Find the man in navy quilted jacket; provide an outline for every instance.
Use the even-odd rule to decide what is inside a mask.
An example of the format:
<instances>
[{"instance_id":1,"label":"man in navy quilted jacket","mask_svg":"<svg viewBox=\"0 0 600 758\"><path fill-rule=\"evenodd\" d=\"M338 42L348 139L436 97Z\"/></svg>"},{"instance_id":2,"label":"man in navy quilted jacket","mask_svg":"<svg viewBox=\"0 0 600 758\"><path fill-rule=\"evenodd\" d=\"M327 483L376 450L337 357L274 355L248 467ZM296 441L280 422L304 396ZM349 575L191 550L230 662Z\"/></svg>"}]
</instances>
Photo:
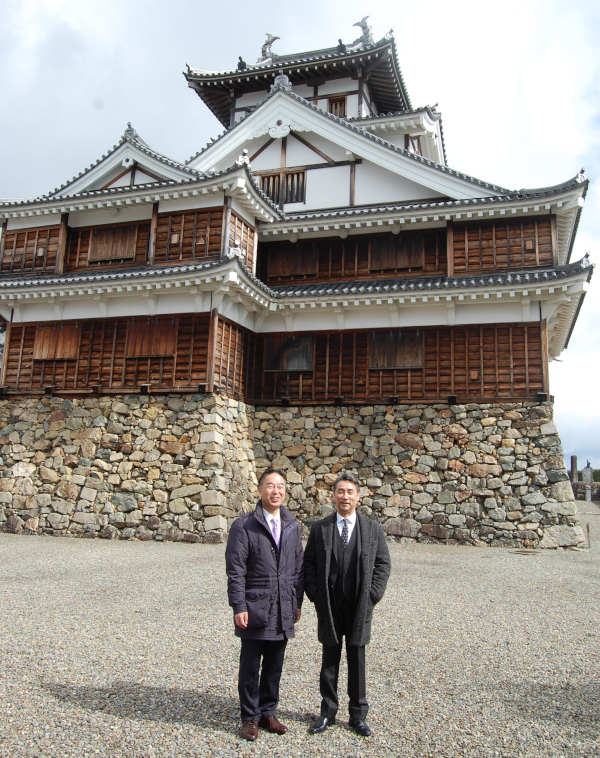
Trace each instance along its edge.
<instances>
[{"instance_id":1,"label":"man in navy quilted jacket","mask_svg":"<svg viewBox=\"0 0 600 758\"><path fill-rule=\"evenodd\" d=\"M238 518L232 525L226 549L226 563L229 603L233 610L236 636L241 637L241 647L238 686L242 723L240 735L251 742L257 739L259 726L277 734L284 734L288 729L274 716L279 698L279 685L287 640L294 637L294 624L300 620L303 595L303 555L299 522L283 505L286 495L286 479L283 470L268 468L261 476L259 482L260 499L254 511Z\"/></svg>"}]
</instances>

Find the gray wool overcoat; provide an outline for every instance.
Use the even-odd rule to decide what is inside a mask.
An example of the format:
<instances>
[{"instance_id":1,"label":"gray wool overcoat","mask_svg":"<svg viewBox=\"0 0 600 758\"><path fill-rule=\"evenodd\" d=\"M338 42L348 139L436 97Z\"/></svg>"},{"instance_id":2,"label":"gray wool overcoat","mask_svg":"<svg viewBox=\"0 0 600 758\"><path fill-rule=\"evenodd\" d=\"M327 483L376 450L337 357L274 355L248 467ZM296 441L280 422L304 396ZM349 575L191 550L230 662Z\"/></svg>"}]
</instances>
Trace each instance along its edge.
<instances>
[{"instance_id":1,"label":"gray wool overcoat","mask_svg":"<svg viewBox=\"0 0 600 758\"><path fill-rule=\"evenodd\" d=\"M243 638L259 640L281 640L293 638L296 610L301 607L303 599L303 553L299 523L289 510L282 506L280 510L281 528L279 555L259 501L255 510L236 519L232 524L226 548L226 566L229 602L234 614L247 611L249 615L248 628L244 629L235 626L235 635Z\"/></svg>"},{"instance_id":2,"label":"gray wool overcoat","mask_svg":"<svg viewBox=\"0 0 600 758\"><path fill-rule=\"evenodd\" d=\"M391 569L391 561L384 531L379 523L357 513L358 524L360 529L361 545L359 573L360 581L353 627L350 636L346 639L347 644L354 646L362 646L370 642L372 617L374 607L383 597ZM336 512L312 525L304 556L304 588L306 596L314 603L318 621L318 640L324 645L330 646L339 644L334 625L328 584L331 564L334 530L336 526Z\"/></svg>"}]
</instances>

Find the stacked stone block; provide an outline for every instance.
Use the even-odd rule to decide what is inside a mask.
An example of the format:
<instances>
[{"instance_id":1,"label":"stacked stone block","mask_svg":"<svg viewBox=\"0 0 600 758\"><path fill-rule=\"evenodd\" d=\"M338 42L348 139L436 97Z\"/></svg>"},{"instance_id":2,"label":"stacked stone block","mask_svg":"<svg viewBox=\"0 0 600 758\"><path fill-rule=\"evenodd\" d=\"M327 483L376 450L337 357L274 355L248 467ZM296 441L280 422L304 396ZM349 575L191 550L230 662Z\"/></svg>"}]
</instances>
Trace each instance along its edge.
<instances>
[{"instance_id":1,"label":"stacked stone block","mask_svg":"<svg viewBox=\"0 0 600 758\"><path fill-rule=\"evenodd\" d=\"M288 506L308 530L311 523L332 511L330 486L341 471L350 470L361 480L361 511L382 523L390 539L515 547L567 547L584 543L550 403L526 403L344 407L251 407L219 395L200 394L183 396L131 396L67 400L54 397L0 401L0 528L6 531L109 538L203 542L222 542L234 517L254 507L257 496L257 475L269 465L285 469L289 484Z\"/></svg>"}]
</instances>

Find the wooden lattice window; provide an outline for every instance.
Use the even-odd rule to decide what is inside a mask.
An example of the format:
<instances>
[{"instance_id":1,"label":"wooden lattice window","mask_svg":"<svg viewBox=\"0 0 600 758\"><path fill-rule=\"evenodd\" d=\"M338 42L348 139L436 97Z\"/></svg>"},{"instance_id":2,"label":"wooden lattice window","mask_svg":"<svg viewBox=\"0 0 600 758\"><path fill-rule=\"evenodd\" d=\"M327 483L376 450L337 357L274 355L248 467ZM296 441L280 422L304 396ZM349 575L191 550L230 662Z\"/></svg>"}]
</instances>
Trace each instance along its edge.
<instances>
[{"instance_id":1,"label":"wooden lattice window","mask_svg":"<svg viewBox=\"0 0 600 758\"><path fill-rule=\"evenodd\" d=\"M314 336L310 335L296 335L292 336L280 335L268 335L266 340L265 363L265 371L312 371L314 356Z\"/></svg>"},{"instance_id":2,"label":"wooden lattice window","mask_svg":"<svg viewBox=\"0 0 600 758\"><path fill-rule=\"evenodd\" d=\"M79 346L79 341L81 329L78 324L66 324L54 324L47 326L38 326L35 338L33 360L73 360L77 358Z\"/></svg>"},{"instance_id":3,"label":"wooden lattice window","mask_svg":"<svg viewBox=\"0 0 600 758\"><path fill-rule=\"evenodd\" d=\"M161 357L174 355L176 351L177 337L177 326L174 319L166 320L150 319L133 320L129 325L126 357Z\"/></svg>"},{"instance_id":4,"label":"wooden lattice window","mask_svg":"<svg viewBox=\"0 0 600 758\"><path fill-rule=\"evenodd\" d=\"M370 336L369 355L369 369L406 369L421 368L423 364L423 342L421 330L411 331L395 330L372 332Z\"/></svg>"},{"instance_id":5,"label":"wooden lattice window","mask_svg":"<svg viewBox=\"0 0 600 758\"><path fill-rule=\"evenodd\" d=\"M374 272L385 271L394 272L409 269L422 269L424 264L424 242L422 233L413 234L382 236L373 237L371 241L370 258L370 271Z\"/></svg>"},{"instance_id":6,"label":"wooden lattice window","mask_svg":"<svg viewBox=\"0 0 600 758\"><path fill-rule=\"evenodd\" d=\"M329 106L329 112L335 116L341 118L346 118L346 107L347 97L336 97L334 98L330 98L328 102Z\"/></svg>"},{"instance_id":7,"label":"wooden lattice window","mask_svg":"<svg viewBox=\"0 0 600 758\"><path fill-rule=\"evenodd\" d=\"M92 230L88 260L90 262L121 260L131 259L135 258L137 233L138 225L131 225L129 226L122 226L98 228Z\"/></svg>"},{"instance_id":8,"label":"wooden lattice window","mask_svg":"<svg viewBox=\"0 0 600 758\"><path fill-rule=\"evenodd\" d=\"M276 204L302 203L305 202L306 186L306 170L299 171L287 171L283 173L259 175L261 191Z\"/></svg>"},{"instance_id":9,"label":"wooden lattice window","mask_svg":"<svg viewBox=\"0 0 600 758\"><path fill-rule=\"evenodd\" d=\"M317 242L309 241L305 241L294 244L284 244L276 249L269 249L268 254L267 275L269 279L279 279L298 276L315 276L317 272L319 248Z\"/></svg>"}]
</instances>

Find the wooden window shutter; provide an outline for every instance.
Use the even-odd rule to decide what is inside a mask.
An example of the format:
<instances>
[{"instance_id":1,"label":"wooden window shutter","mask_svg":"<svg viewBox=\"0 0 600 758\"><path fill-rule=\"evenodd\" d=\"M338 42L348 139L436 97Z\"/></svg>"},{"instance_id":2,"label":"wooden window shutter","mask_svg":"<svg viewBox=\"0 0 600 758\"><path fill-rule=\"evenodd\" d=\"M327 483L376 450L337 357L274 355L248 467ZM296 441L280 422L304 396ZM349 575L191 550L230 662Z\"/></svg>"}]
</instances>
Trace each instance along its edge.
<instances>
[{"instance_id":1,"label":"wooden window shutter","mask_svg":"<svg viewBox=\"0 0 600 758\"><path fill-rule=\"evenodd\" d=\"M137 225L123 226L93 229L90 240L90 248L88 258L89 262L107 261L125 259L131 259L135 258L136 236Z\"/></svg>"},{"instance_id":2,"label":"wooden window shutter","mask_svg":"<svg viewBox=\"0 0 600 758\"><path fill-rule=\"evenodd\" d=\"M318 246L316 242L309 241L292 244L284 244L275 248L270 248L268 255L267 274L268 278L277 278L307 275L313 275L317 274L318 254Z\"/></svg>"},{"instance_id":3,"label":"wooden window shutter","mask_svg":"<svg viewBox=\"0 0 600 758\"><path fill-rule=\"evenodd\" d=\"M370 271L395 271L405 269L416 269L423 268L424 262L424 242L422 234L404 234L396 236L376 236L371 239L371 258Z\"/></svg>"},{"instance_id":4,"label":"wooden window shutter","mask_svg":"<svg viewBox=\"0 0 600 758\"><path fill-rule=\"evenodd\" d=\"M421 368L423 364L423 344L421 330L413 331L392 330L381 332L371 332L369 356L370 354L369 368L376 369L404 369Z\"/></svg>"},{"instance_id":5,"label":"wooden window shutter","mask_svg":"<svg viewBox=\"0 0 600 758\"><path fill-rule=\"evenodd\" d=\"M177 337L177 325L174 319L167 320L147 319L139 319L129 322L127 350L127 357L162 357L174 355L176 351Z\"/></svg>"},{"instance_id":6,"label":"wooden window shutter","mask_svg":"<svg viewBox=\"0 0 600 758\"><path fill-rule=\"evenodd\" d=\"M77 358L79 347L79 337L81 330L77 324L54 324L47 326L39 326L37 330L34 347L34 360L73 360Z\"/></svg>"},{"instance_id":7,"label":"wooden window shutter","mask_svg":"<svg viewBox=\"0 0 600 758\"><path fill-rule=\"evenodd\" d=\"M266 341L265 364L265 371L313 371L314 335L304 335L289 336L279 335L268 335Z\"/></svg>"}]
</instances>

